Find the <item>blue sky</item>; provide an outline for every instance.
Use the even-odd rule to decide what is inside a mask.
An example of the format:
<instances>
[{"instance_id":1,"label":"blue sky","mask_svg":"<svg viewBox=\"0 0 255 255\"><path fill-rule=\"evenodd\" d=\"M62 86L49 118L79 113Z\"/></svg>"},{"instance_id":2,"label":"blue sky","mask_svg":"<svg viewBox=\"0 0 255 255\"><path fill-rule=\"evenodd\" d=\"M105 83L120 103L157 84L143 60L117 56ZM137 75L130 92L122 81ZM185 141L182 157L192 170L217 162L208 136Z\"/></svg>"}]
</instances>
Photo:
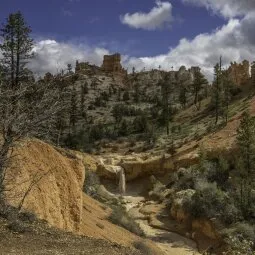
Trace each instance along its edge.
<instances>
[{"instance_id":1,"label":"blue sky","mask_svg":"<svg viewBox=\"0 0 255 255\"><path fill-rule=\"evenodd\" d=\"M253 53L255 58L254 37L249 35L255 22L255 0L164 0L160 1L150 0L24 0L1 0L0 16L2 21L12 12L19 10L23 13L27 22L32 28L36 44L35 50L38 54L38 60L34 65L38 72L61 68L68 62L74 63L75 58L100 64L103 54L116 52L120 52L123 56L123 65L128 68L134 65L137 69L157 67L159 65L168 70L172 65L177 68L182 65L199 65L208 73L221 54L227 65L230 60L240 61L245 58L252 60Z\"/></svg>"},{"instance_id":2,"label":"blue sky","mask_svg":"<svg viewBox=\"0 0 255 255\"><path fill-rule=\"evenodd\" d=\"M46 0L42 1L38 0L1 0L2 4L0 11L1 17L5 17L11 12L21 10L27 21L31 26L35 37L49 38L64 41L74 41L86 43L96 46L103 46L112 51L119 51L124 54L130 54L137 57L146 56L152 56L166 52L171 47L175 47L181 38L186 37L191 39L198 34L210 31L222 25L224 22L223 18L218 15L209 15L206 9L184 4L178 0L171 1L174 9L173 14L174 18L170 28L165 28L152 31L148 31L141 29L133 29L126 25L120 23L120 16L126 13L145 12L149 12L155 5L155 0L78 0Z\"/></svg>"}]
</instances>

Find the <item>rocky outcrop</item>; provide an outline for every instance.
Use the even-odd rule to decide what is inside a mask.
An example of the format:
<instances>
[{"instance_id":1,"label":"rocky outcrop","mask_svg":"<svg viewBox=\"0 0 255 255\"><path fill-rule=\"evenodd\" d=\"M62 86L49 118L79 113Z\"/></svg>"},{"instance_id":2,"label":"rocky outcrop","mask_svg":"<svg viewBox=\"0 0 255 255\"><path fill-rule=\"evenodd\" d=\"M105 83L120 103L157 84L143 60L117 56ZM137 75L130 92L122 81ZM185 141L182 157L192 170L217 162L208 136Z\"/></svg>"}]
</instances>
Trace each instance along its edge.
<instances>
[{"instance_id":1,"label":"rocky outcrop","mask_svg":"<svg viewBox=\"0 0 255 255\"><path fill-rule=\"evenodd\" d=\"M250 65L248 61L246 60L243 61L243 62L239 64L235 62L231 64L228 70L227 71L229 78L235 85L240 86L245 84L249 81L250 77Z\"/></svg>"},{"instance_id":2,"label":"rocky outcrop","mask_svg":"<svg viewBox=\"0 0 255 255\"><path fill-rule=\"evenodd\" d=\"M220 236L217 232L214 225L210 220L204 219L194 219L192 222L192 230L195 232L199 232L201 233L207 237L211 239L216 239L216 240L220 238Z\"/></svg>"},{"instance_id":3,"label":"rocky outcrop","mask_svg":"<svg viewBox=\"0 0 255 255\"><path fill-rule=\"evenodd\" d=\"M131 181L136 179L142 177L153 175L163 175L170 172L175 170L177 165L183 167L187 166L191 163L193 164L198 162L198 154L194 153L190 154L188 152L185 156L181 155L177 155L173 157L167 154L160 155L142 154L135 154L131 156L110 155L114 160L110 162L108 160L109 154L105 160L101 156L98 160L97 173L100 177L108 179L116 180L116 175L123 168L125 172L126 180Z\"/></svg>"},{"instance_id":4,"label":"rocky outcrop","mask_svg":"<svg viewBox=\"0 0 255 255\"><path fill-rule=\"evenodd\" d=\"M121 63L121 55L118 53L111 55L104 55L103 63L102 68L103 71L107 73L123 75L127 75L127 72L122 68Z\"/></svg>"}]
</instances>

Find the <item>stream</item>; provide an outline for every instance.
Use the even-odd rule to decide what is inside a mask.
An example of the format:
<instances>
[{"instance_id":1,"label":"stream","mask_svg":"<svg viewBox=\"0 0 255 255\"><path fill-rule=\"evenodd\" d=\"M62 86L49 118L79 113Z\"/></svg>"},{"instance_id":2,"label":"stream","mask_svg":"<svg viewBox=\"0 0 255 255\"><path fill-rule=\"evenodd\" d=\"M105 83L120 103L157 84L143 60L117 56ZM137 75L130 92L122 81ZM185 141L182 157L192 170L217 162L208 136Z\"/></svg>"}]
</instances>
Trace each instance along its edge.
<instances>
[{"instance_id":1,"label":"stream","mask_svg":"<svg viewBox=\"0 0 255 255\"><path fill-rule=\"evenodd\" d=\"M139 213L140 208L144 205L145 201L145 197L131 195L122 196L126 203L125 205L126 209L131 215L137 211L138 217L134 217L136 222L138 223L145 234L145 237L149 239L154 241L163 252L167 255L195 255L200 254L197 249L196 243L192 240L175 233L169 231L151 227L146 219L139 218ZM145 202L153 204L153 201L147 201Z\"/></svg>"}]
</instances>

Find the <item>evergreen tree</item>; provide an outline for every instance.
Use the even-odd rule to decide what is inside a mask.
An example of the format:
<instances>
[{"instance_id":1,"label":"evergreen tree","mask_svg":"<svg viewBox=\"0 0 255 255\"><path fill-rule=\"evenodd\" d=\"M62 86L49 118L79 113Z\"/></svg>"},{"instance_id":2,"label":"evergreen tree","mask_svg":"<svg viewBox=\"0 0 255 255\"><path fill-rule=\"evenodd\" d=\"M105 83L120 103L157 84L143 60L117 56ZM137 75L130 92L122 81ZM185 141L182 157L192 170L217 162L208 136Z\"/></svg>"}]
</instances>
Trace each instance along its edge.
<instances>
[{"instance_id":1,"label":"evergreen tree","mask_svg":"<svg viewBox=\"0 0 255 255\"><path fill-rule=\"evenodd\" d=\"M187 103L187 90L186 86L182 86L180 87L179 100L183 108L185 108L185 107Z\"/></svg>"},{"instance_id":2,"label":"evergreen tree","mask_svg":"<svg viewBox=\"0 0 255 255\"><path fill-rule=\"evenodd\" d=\"M0 49L3 55L3 59L1 61L5 78L8 80L12 88L19 86L20 81L24 74L25 67L29 59L33 57L32 51L33 45L33 39L30 38L31 29L26 23L21 12L17 12L9 15L6 22L0 30L2 39L2 43L0 45Z\"/></svg>"},{"instance_id":3,"label":"evergreen tree","mask_svg":"<svg viewBox=\"0 0 255 255\"><path fill-rule=\"evenodd\" d=\"M135 103L139 103L140 101L140 84L137 82L135 82L134 85L134 91L133 98Z\"/></svg>"},{"instance_id":4,"label":"evergreen tree","mask_svg":"<svg viewBox=\"0 0 255 255\"><path fill-rule=\"evenodd\" d=\"M127 92L126 90L123 95L123 101L128 101L130 99L129 94L128 90Z\"/></svg>"},{"instance_id":5,"label":"evergreen tree","mask_svg":"<svg viewBox=\"0 0 255 255\"><path fill-rule=\"evenodd\" d=\"M193 88L194 99L194 103L198 110L200 107L201 96L200 93L201 91L208 82L207 81L203 74L202 74L200 70L196 70L196 72L194 74Z\"/></svg>"},{"instance_id":6,"label":"evergreen tree","mask_svg":"<svg viewBox=\"0 0 255 255\"><path fill-rule=\"evenodd\" d=\"M240 205L244 215L247 217L249 215L249 211L251 202L251 190L254 185L253 181L255 170L255 122L248 112L244 112L242 116L241 122L237 132L237 142L240 153L240 157L237 164L240 175L240 181L239 179L240 189Z\"/></svg>"},{"instance_id":7,"label":"evergreen tree","mask_svg":"<svg viewBox=\"0 0 255 255\"><path fill-rule=\"evenodd\" d=\"M81 86L81 95L80 110L80 114L82 118L82 119L86 119L85 103L85 95L87 91L86 82L85 84Z\"/></svg>"},{"instance_id":8,"label":"evergreen tree","mask_svg":"<svg viewBox=\"0 0 255 255\"><path fill-rule=\"evenodd\" d=\"M84 94L88 94L89 91L88 86L88 82L86 81L83 86L83 92Z\"/></svg>"},{"instance_id":9,"label":"evergreen tree","mask_svg":"<svg viewBox=\"0 0 255 255\"><path fill-rule=\"evenodd\" d=\"M223 95L223 102L222 104L223 108L223 112L225 119L226 124L228 121L229 108L229 104L231 99L231 80L229 78L228 74L225 72L223 72L222 77Z\"/></svg>"},{"instance_id":10,"label":"evergreen tree","mask_svg":"<svg viewBox=\"0 0 255 255\"><path fill-rule=\"evenodd\" d=\"M71 100L70 115L70 130L71 132L71 128L75 129L75 125L76 125L78 119L77 118L77 96L76 91L74 87L73 85L73 87L71 96Z\"/></svg>"},{"instance_id":11,"label":"evergreen tree","mask_svg":"<svg viewBox=\"0 0 255 255\"><path fill-rule=\"evenodd\" d=\"M219 63L218 63L215 65L214 70L214 79L212 91L212 99L211 97L212 102L211 102L215 110L215 125L218 123L219 117L222 113L223 96L222 81L222 75L221 64L221 60L219 65Z\"/></svg>"},{"instance_id":12,"label":"evergreen tree","mask_svg":"<svg viewBox=\"0 0 255 255\"><path fill-rule=\"evenodd\" d=\"M67 70L69 74L72 73L72 66L69 62L69 64L67 64Z\"/></svg>"}]
</instances>

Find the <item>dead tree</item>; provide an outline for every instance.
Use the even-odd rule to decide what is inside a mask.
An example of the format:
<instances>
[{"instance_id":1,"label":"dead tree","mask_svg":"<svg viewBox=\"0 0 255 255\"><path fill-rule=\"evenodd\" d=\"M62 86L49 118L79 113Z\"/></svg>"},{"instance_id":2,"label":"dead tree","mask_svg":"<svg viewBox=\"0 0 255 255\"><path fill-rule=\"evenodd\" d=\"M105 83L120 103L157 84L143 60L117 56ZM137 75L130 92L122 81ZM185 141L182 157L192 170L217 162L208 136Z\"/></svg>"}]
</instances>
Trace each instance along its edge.
<instances>
[{"instance_id":1,"label":"dead tree","mask_svg":"<svg viewBox=\"0 0 255 255\"><path fill-rule=\"evenodd\" d=\"M61 111L61 106L59 103L59 93L53 83L46 84L40 87L38 83L31 83L21 84L19 87L14 89L7 85L3 84L0 88L0 132L1 136L0 143L0 201L4 201L3 195L4 191L4 181L6 176L6 172L13 156L13 149L17 144L25 138L34 137L47 139L54 131L54 122L55 124L57 114Z\"/></svg>"}]
</instances>

